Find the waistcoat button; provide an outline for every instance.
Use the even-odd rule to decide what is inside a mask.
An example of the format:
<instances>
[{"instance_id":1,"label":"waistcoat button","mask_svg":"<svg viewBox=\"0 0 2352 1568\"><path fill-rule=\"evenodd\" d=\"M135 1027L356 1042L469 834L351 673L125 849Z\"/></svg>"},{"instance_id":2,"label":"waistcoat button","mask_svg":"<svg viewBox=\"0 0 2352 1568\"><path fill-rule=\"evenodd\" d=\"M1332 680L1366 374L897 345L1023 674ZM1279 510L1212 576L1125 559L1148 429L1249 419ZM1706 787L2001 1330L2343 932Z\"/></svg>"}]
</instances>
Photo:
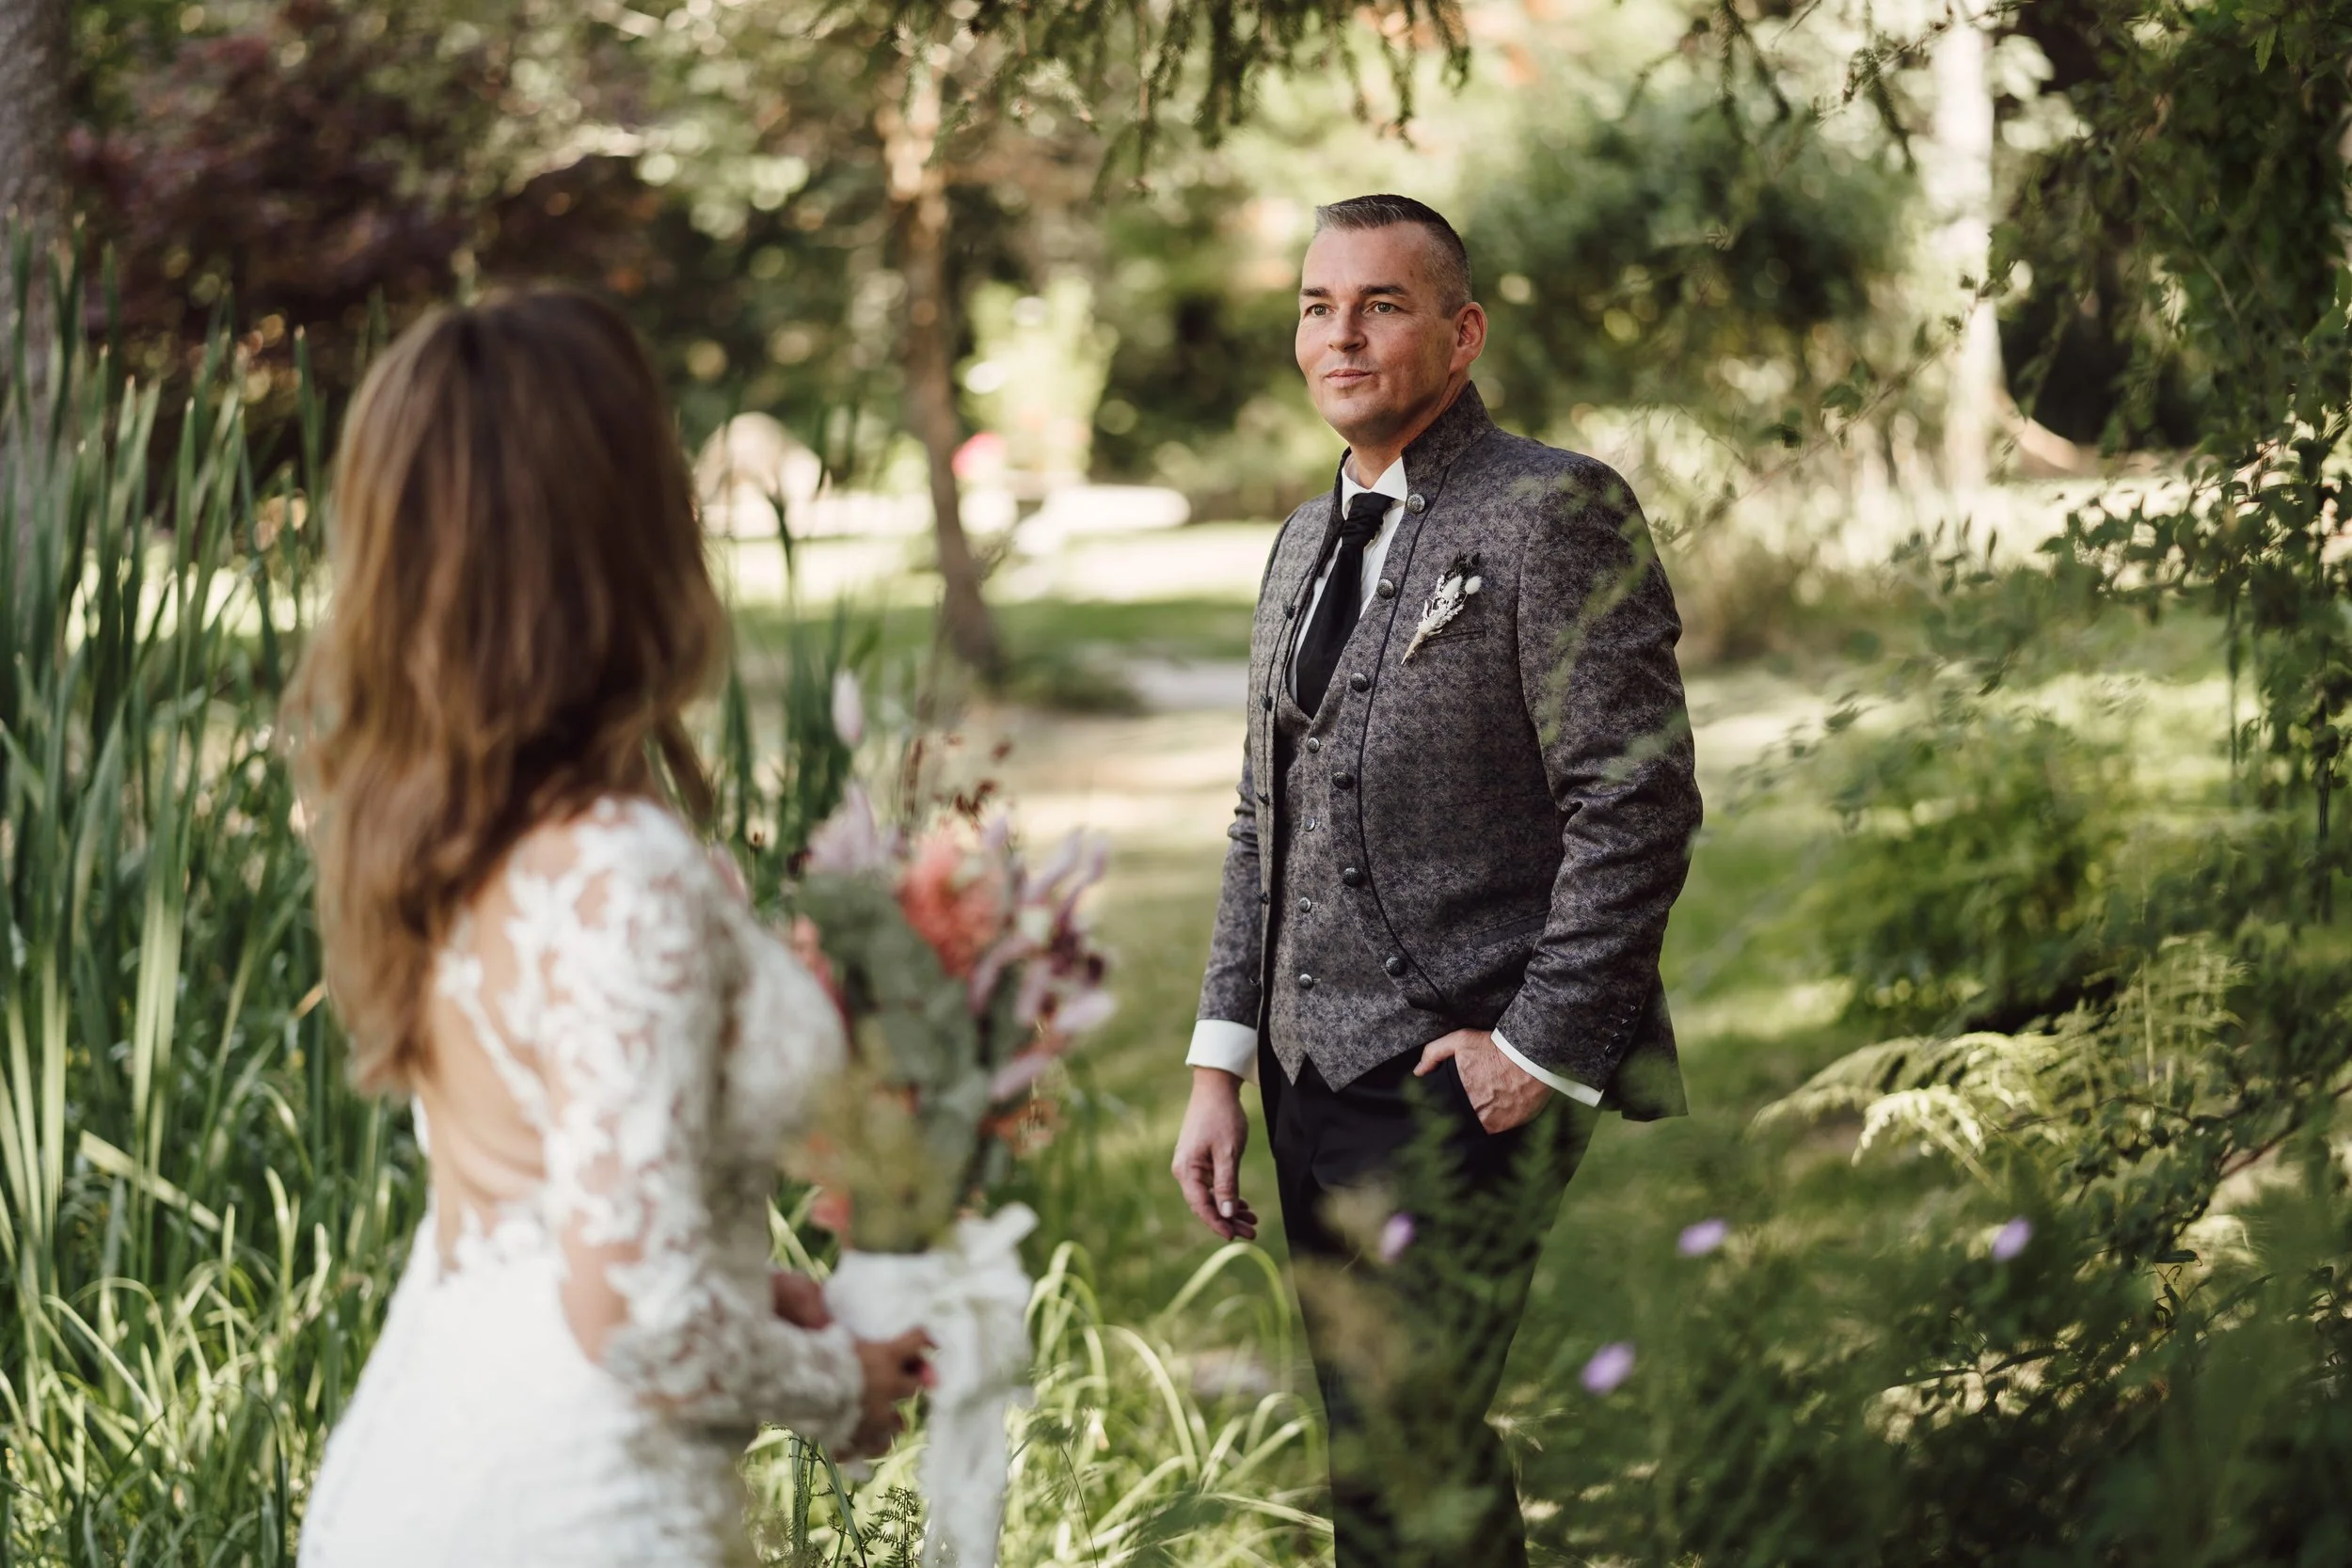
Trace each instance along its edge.
<instances>
[{"instance_id":1,"label":"waistcoat button","mask_svg":"<svg viewBox=\"0 0 2352 1568\"><path fill-rule=\"evenodd\" d=\"M1396 593L1396 588L1392 581L1384 578L1378 581L1375 591L1377 596L1384 599L1392 598Z\"/></svg>"},{"instance_id":2,"label":"waistcoat button","mask_svg":"<svg viewBox=\"0 0 2352 1568\"><path fill-rule=\"evenodd\" d=\"M1319 752L1321 746L1319 737L1310 736L1305 742L1305 750L1311 754Z\"/></svg>"},{"instance_id":3,"label":"waistcoat button","mask_svg":"<svg viewBox=\"0 0 2352 1568\"><path fill-rule=\"evenodd\" d=\"M1311 899L1302 895L1297 901L1299 912L1304 913L1309 913L1312 911L1313 906Z\"/></svg>"},{"instance_id":4,"label":"waistcoat button","mask_svg":"<svg viewBox=\"0 0 2352 1568\"><path fill-rule=\"evenodd\" d=\"M1405 973L1406 966L1406 961L1402 955L1391 955L1386 960L1384 966L1386 973L1393 977L1400 976Z\"/></svg>"},{"instance_id":5,"label":"waistcoat button","mask_svg":"<svg viewBox=\"0 0 2352 1568\"><path fill-rule=\"evenodd\" d=\"M1428 502L1422 495L1416 493L1408 496L1406 503L1408 510L1416 515L1425 511Z\"/></svg>"},{"instance_id":6,"label":"waistcoat button","mask_svg":"<svg viewBox=\"0 0 2352 1568\"><path fill-rule=\"evenodd\" d=\"M1297 985L1302 990L1311 990L1315 982L1314 977L1311 974L1302 972L1297 976Z\"/></svg>"},{"instance_id":7,"label":"waistcoat button","mask_svg":"<svg viewBox=\"0 0 2352 1568\"><path fill-rule=\"evenodd\" d=\"M1353 775L1344 771L1335 775L1333 781L1335 787L1343 790L1351 788L1354 783Z\"/></svg>"},{"instance_id":8,"label":"waistcoat button","mask_svg":"<svg viewBox=\"0 0 2352 1568\"><path fill-rule=\"evenodd\" d=\"M1367 676L1360 673L1351 673L1349 680L1349 686L1352 690L1361 692L1368 689L1370 682Z\"/></svg>"},{"instance_id":9,"label":"waistcoat button","mask_svg":"<svg viewBox=\"0 0 2352 1568\"><path fill-rule=\"evenodd\" d=\"M1365 879L1360 868L1350 866L1343 869L1342 873L1342 881L1350 888L1361 887Z\"/></svg>"}]
</instances>

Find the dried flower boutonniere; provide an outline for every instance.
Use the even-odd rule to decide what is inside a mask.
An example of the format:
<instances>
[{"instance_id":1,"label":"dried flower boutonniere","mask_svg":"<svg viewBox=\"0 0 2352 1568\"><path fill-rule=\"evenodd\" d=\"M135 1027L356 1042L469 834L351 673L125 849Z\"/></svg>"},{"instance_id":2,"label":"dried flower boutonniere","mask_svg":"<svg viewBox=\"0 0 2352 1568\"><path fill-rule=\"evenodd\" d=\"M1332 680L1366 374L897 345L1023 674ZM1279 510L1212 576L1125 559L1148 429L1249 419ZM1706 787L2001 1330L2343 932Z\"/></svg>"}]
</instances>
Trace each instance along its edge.
<instances>
[{"instance_id":1,"label":"dried flower boutonniere","mask_svg":"<svg viewBox=\"0 0 2352 1568\"><path fill-rule=\"evenodd\" d=\"M1422 612L1414 634L1403 657L1408 661L1422 644L1453 622L1483 586L1480 553L1473 551L1457 554L1440 578Z\"/></svg>"}]
</instances>

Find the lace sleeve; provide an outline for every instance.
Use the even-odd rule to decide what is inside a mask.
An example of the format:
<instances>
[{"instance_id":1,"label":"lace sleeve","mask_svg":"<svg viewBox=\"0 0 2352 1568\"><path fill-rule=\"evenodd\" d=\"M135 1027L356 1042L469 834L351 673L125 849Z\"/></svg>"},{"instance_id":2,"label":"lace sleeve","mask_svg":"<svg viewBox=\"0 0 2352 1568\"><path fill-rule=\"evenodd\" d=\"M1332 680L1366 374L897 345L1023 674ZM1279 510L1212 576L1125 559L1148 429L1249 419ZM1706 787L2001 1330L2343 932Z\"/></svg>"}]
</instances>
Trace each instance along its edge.
<instances>
[{"instance_id":1,"label":"lace sleeve","mask_svg":"<svg viewBox=\"0 0 2352 1568\"><path fill-rule=\"evenodd\" d=\"M775 1421L823 1443L845 1440L858 1417L863 1374L848 1330L803 1331L774 1316L764 1269L721 1254L708 1195L733 979L740 960L691 839L648 844L644 833L589 832L572 835L573 863L550 877L514 879L517 936L536 951L516 953L520 982L534 991L531 1034L546 1087L547 1220L564 1259L564 1312L585 1353L649 1403L698 1423L731 1427Z\"/></svg>"}]
</instances>

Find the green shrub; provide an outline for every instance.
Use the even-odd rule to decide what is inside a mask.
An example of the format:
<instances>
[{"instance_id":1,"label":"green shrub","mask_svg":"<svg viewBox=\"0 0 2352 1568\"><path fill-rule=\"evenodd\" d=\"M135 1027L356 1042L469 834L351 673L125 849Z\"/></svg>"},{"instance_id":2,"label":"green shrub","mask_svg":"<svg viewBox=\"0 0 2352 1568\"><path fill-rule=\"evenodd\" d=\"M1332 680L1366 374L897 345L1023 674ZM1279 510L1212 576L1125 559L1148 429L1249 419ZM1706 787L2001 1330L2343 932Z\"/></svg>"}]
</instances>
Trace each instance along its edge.
<instances>
[{"instance_id":1,"label":"green shrub","mask_svg":"<svg viewBox=\"0 0 2352 1568\"><path fill-rule=\"evenodd\" d=\"M1852 983L1852 1012L1882 1026L1911 1030L2021 1026L2037 1017L2062 1012L2082 997L2104 960L2102 913L2127 836L2133 785L2122 750L2042 713L1946 694L1923 721L1881 733L1848 729L1818 760L1831 770L1826 790L1846 829L1809 897L1831 968Z\"/></svg>"}]
</instances>

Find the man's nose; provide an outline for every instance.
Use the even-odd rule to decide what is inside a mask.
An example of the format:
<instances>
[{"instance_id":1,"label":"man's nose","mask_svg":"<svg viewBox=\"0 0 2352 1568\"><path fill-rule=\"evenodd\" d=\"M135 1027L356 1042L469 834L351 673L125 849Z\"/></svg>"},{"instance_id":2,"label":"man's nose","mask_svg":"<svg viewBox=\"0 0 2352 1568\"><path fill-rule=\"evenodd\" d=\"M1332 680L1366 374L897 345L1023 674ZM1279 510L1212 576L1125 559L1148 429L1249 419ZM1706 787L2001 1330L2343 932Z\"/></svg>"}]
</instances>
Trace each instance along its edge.
<instances>
[{"instance_id":1,"label":"man's nose","mask_svg":"<svg viewBox=\"0 0 2352 1568\"><path fill-rule=\"evenodd\" d=\"M1329 324L1327 337L1331 347L1343 350L1351 349L1364 340L1362 317L1359 311L1343 309L1332 312L1327 319Z\"/></svg>"}]
</instances>

